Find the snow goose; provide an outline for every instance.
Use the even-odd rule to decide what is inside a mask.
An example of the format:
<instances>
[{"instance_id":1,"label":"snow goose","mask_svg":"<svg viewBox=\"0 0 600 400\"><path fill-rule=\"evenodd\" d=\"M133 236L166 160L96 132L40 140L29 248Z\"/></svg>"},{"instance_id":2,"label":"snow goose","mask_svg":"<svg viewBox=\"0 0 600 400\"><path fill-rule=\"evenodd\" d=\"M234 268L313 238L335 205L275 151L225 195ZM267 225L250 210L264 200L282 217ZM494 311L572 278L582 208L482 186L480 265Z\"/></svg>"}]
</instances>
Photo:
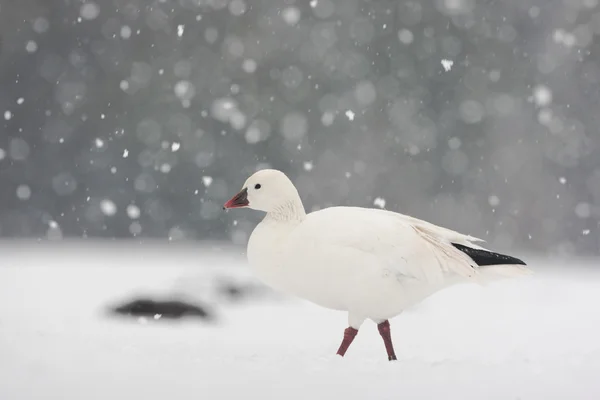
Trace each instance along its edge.
<instances>
[{"instance_id":1,"label":"snow goose","mask_svg":"<svg viewBox=\"0 0 600 400\"><path fill-rule=\"evenodd\" d=\"M307 214L295 186L285 174L277 170L265 169L257 172L247 179L241 191L224 204L224 209L249 208L266 212L266 216L255 228L249 240L247 250L248 261L260 279L273 288L299 297L327 308L348 312L348 324L337 354L343 357L365 319L374 321L384 342L389 361L396 359L391 337L389 319L434 293L456 283L470 281L481 282L487 278L524 275L529 272L524 262L516 258L492 252L473 243L482 240L405 215L385 210L354 207L331 207Z\"/></svg>"}]
</instances>

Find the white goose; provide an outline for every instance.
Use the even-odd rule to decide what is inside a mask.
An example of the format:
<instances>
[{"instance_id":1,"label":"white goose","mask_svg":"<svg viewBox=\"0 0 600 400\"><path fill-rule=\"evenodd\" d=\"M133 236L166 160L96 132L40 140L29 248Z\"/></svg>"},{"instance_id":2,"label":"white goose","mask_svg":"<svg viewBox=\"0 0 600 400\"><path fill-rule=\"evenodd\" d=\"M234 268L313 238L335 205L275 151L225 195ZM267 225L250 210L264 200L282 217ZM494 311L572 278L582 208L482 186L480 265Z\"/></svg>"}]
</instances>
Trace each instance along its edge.
<instances>
[{"instance_id":1,"label":"white goose","mask_svg":"<svg viewBox=\"0 0 600 400\"><path fill-rule=\"evenodd\" d=\"M253 232L249 240L247 251L248 260L260 279L273 288L300 297L324 307L348 312L349 327L344 331L344 337L337 353L343 357L362 324L368 318L375 322L383 339L389 360L395 360L396 356L393 348L388 320L437 291L459 282L506 276L515 276L530 273L522 260L491 252L473 243L481 240L415 218L385 210L354 207L332 207L307 214L296 188L284 173L276 170L266 169L257 172L247 179L241 191L224 205L224 209L245 207L266 212L266 216Z\"/></svg>"}]
</instances>

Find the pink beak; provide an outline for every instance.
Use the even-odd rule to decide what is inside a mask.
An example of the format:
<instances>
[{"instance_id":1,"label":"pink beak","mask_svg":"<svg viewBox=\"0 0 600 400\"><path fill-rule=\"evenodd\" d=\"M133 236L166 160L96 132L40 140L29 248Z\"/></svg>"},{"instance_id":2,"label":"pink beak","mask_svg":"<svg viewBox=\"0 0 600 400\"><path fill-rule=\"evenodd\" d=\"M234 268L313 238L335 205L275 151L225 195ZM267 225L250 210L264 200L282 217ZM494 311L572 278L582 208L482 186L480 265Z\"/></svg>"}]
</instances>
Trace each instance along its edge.
<instances>
[{"instance_id":1,"label":"pink beak","mask_svg":"<svg viewBox=\"0 0 600 400\"><path fill-rule=\"evenodd\" d=\"M247 198L247 188L245 188L237 194L224 204L223 209L239 208L248 206L249 202Z\"/></svg>"}]
</instances>

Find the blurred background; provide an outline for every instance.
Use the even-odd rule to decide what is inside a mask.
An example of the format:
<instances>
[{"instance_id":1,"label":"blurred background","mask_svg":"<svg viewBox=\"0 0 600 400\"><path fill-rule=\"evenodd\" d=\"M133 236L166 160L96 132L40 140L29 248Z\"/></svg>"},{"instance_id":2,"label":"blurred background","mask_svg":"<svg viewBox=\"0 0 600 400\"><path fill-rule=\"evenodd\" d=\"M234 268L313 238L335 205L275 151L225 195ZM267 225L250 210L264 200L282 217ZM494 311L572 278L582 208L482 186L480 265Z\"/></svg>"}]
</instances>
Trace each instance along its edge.
<instances>
[{"instance_id":1,"label":"blurred background","mask_svg":"<svg viewBox=\"0 0 600 400\"><path fill-rule=\"evenodd\" d=\"M215 393L218 398L305 398L384 399L402 392L407 398L476 399L600 399L600 315L594 307L600 303L600 225L600 0L0 0L0 399L153 399L197 399L199 393ZM308 212L332 205L379 207L418 217L486 240L491 249L523 258L536 272L533 278L486 286L462 285L442 291L392 321L400 362L390 367L374 325L368 322L342 364L332 358L347 324L347 314L322 308L265 287L246 265L245 244L263 213L247 210L222 211L222 206L255 170L267 167L282 169L295 181Z\"/></svg>"},{"instance_id":2,"label":"blurred background","mask_svg":"<svg viewBox=\"0 0 600 400\"><path fill-rule=\"evenodd\" d=\"M221 206L255 169L267 167L282 169L295 181L308 210L337 204L380 207L419 217L483 238L498 250L518 249L549 254L595 254L599 252L598 220L600 216L599 87L600 8L597 0L182 0L0 0L0 235L5 238L152 238L173 240L220 241L244 246L260 214L256 212L222 212Z\"/></svg>"}]
</instances>

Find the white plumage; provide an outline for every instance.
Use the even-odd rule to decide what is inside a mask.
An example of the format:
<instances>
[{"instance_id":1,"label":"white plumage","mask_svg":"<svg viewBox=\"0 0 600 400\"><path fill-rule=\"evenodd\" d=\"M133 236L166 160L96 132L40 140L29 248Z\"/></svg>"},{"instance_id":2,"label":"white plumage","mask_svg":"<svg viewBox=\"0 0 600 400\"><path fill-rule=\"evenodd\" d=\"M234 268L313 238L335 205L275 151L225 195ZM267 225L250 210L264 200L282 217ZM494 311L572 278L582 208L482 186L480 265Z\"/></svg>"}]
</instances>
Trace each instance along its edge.
<instances>
[{"instance_id":1,"label":"white plumage","mask_svg":"<svg viewBox=\"0 0 600 400\"><path fill-rule=\"evenodd\" d=\"M528 269L520 265L494 265L480 267L470 256L454 245L461 245L473 250L482 250L478 254L497 256L512 263L522 261L492 253L474 243L483 241L409 216L384 210L353 207L333 207L306 214L297 190L292 183L282 172L274 170L261 170L247 180L242 191L226 204L226 208L247 207L267 212L266 216L253 232L248 243L248 260L260 279L273 288L305 299L324 307L348 312L349 324L354 335L364 320L370 319L381 325L407 308L439 290L459 282L472 281L480 282L502 276L513 276L529 273ZM396 358L388 349L390 359Z\"/></svg>"}]
</instances>

